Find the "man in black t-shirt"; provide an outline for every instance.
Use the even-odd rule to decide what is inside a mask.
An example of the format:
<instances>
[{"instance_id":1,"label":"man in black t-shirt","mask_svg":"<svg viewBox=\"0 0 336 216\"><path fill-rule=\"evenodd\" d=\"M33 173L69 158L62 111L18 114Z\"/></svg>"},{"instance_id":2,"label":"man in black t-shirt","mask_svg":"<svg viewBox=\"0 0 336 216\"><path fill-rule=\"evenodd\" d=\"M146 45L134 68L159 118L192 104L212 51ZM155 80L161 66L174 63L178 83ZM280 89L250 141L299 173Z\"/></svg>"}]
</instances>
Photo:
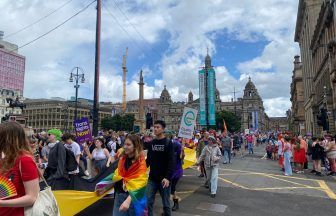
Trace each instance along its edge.
<instances>
[{"instance_id":1,"label":"man in black t-shirt","mask_svg":"<svg viewBox=\"0 0 336 216\"><path fill-rule=\"evenodd\" d=\"M147 151L148 149L146 163L147 161L147 166L150 166L150 170L147 188L148 214L148 216L153 216L153 207L155 200L155 196L158 190L162 198L163 210L163 216L171 216L170 197L171 186L170 184L171 178L175 168L174 153L172 141L165 137L164 132L166 126L165 121L159 120L154 123L154 133L156 138L146 145Z\"/></svg>"}]
</instances>

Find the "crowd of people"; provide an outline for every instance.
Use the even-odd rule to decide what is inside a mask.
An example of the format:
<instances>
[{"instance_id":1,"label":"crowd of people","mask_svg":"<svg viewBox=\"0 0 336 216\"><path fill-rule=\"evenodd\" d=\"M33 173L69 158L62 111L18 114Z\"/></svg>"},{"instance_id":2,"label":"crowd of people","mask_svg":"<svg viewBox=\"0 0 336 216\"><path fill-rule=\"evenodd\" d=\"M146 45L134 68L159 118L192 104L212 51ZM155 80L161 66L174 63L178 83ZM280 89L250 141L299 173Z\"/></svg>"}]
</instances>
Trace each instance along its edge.
<instances>
[{"instance_id":1,"label":"crowd of people","mask_svg":"<svg viewBox=\"0 0 336 216\"><path fill-rule=\"evenodd\" d=\"M309 168L311 168L311 173L320 176L326 175L331 176L336 176L336 147L335 140L336 136L334 136L327 134L322 137L316 138L318 137L306 136L304 137L300 135L296 136L297 135L283 133L279 133L276 141L274 137L270 138L268 143L266 147L267 158L274 160L278 160L281 167L284 172L284 175L292 175L293 172L300 174L304 173ZM323 166L323 172L321 171Z\"/></svg>"},{"instance_id":2,"label":"crowd of people","mask_svg":"<svg viewBox=\"0 0 336 216\"><path fill-rule=\"evenodd\" d=\"M326 175L335 175L336 167L335 159L336 153L335 137L327 135L322 138L295 136L291 134L279 133L247 133L229 133L225 131L220 134L213 130L196 131L191 139L180 138L173 134L165 134L165 121L158 120L154 124L153 134L137 134L109 131L103 131L89 142L77 143L75 134L69 133L63 133L57 129L53 129L26 137L24 130L17 123L5 123L0 125L0 151L2 155L0 162L0 174L5 176L13 182L18 192L17 196L4 200L0 200L0 215L23 215L23 208L33 204L39 191L39 170L53 190L73 189L75 178L93 179L105 171L112 165L116 163L117 165L111 180L114 184L114 204L113 215L139 215L144 214L153 215L153 209L156 193L159 192L162 199L163 215L171 215L171 211L177 211L179 207L179 198L176 193L178 184L183 175L182 167L186 148L194 149L196 153L196 163L199 167L200 173L199 178L205 177L204 185L209 191L210 197L216 198L219 163L228 164L232 163L232 157L239 157L243 158L245 154L254 154L254 147L266 143L266 157L272 160L278 160L284 175L292 175L293 171L297 173L304 173L311 163L313 173L322 176L322 166ZM97 190L97 195L105 192ZM149 174L146 173L149 166Z\"/></svg>"}]
</instances>

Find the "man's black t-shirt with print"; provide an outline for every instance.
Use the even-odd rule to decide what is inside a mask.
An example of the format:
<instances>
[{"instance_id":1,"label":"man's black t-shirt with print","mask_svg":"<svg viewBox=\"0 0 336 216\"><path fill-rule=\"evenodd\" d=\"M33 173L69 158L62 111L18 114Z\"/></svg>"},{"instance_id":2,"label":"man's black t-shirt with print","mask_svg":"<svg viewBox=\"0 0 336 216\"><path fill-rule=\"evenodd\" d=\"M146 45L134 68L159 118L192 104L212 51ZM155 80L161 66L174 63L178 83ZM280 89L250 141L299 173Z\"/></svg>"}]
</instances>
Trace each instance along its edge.
<instances>
[{"instance_id":1,"label":"man's black t-shirt with print","mask_svg":"<svg viewBox=\"0 0 336 216\"><path fill-rule=\"evenodd\" d=\"M174 155L173 145L171 141L167 138L162 138L164 139L154 139L150 144L149 142L146 146L148 151L147 153L147 157L146 162L147 162L147 166L151 166L150 167L149 179L156 182L160 182L165 178L169 180L169 182L174 171L175 164Z\"/></svg>"}]
</instances>

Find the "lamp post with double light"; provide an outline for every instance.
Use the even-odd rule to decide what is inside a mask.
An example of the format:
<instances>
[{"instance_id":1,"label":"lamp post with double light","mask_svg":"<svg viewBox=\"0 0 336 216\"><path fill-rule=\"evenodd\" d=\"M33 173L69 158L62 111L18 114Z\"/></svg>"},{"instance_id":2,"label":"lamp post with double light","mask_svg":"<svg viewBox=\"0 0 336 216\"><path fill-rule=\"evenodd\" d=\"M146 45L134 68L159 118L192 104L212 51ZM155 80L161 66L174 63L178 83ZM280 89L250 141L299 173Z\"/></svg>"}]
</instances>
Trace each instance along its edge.
<instances>
[{"instance_id":1,"label":"lamp post with double light","mask_svg":"<svg viewBox=\"0 0 336 216\"><path fill-rule=\"evenodd\" d=\"M76 89L75 98L75 107L74 120L77 120L77 116L78 100L78 90L80 86L79 83L79 79L83 84L85 81L84 72L82 68L78 67L74 67L71 72L70 75L69 81L72 82L74 82L75 79L75 83L74 88Z\"/></svg>"}]
</instances>

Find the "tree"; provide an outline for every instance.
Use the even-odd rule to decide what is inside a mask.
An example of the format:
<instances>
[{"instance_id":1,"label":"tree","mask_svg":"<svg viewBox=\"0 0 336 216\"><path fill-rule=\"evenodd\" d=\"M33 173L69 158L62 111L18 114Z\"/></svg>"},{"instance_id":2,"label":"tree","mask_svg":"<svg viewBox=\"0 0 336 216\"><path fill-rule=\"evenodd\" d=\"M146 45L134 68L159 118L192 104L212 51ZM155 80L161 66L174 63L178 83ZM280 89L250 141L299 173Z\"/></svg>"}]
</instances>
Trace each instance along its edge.
<instances>
[{"instance_id":1,"label":"tree","mask_svg":"<svg viewBox=\"0 0 336 216\"><path fill-rule=\"evenodd\" d=\"M239 117L233 113L232 112L223 110L224 111L217 112L216 115L216 121L217 129L222 129L222 131L224 127L223 123L223 119L224 119L227 127L227 130L232 133L233 132L240 131L241 127L241 121L240 117Z\"/></svg>"},{"instance_id":2,"label":"tree","mask_svg":"<svg viewBox=\"0 0 336 216\"><path fill-rule=\"evenodd\" d=\"M133 114L126 114L122 116L122 120L121 125L122 130L128 131L132 131L133 129L135 118Z\"/></svg>"},{"instance_id":3,"label":"tree","mask_svg":"<svg viewBox=\"0 0 336 216\"><path fill-rule=\"evenodd\" d=\"M110 130L111 129L115 131L119 131L123 130L128 131L132 131L135 119L134 115L130 114L120 115L121 114L117 114L112 117L107 117L101 120L101 127L106 130Z\"/></svg>"}]
</instances>

